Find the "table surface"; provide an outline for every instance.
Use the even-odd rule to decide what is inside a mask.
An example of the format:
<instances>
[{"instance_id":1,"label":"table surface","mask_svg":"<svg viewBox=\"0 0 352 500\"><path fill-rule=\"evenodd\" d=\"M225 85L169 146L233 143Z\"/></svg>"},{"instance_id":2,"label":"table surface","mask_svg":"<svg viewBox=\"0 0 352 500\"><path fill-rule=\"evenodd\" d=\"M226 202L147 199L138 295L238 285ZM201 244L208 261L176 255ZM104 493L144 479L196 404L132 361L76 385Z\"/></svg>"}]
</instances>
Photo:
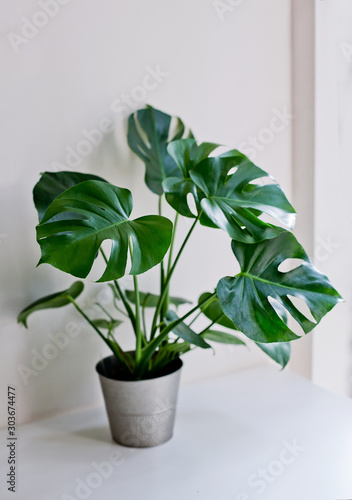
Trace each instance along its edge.
<instances>
[{"instance_id":1,"label":"table surface","mask_svg":"<svg viewBox=\"0 0 352 500\"><path fill-rule=\"evenodd\" d=\"M174 436L170 441L158 447L147 449L132 449L119 446L111 441L105 409L101 408L68 414L21 426L17 432L17 478L16 493L8 492L6 483L7 463L7 431L2 430L0 500L17 498L21 500L75 500L88 499L155 500L336 500L352 498L352 401L332 394L315 386L308 381L288 371L280 372L275 367L267 366L249 370L181 387Z\"/></svg>"}]
</instances>

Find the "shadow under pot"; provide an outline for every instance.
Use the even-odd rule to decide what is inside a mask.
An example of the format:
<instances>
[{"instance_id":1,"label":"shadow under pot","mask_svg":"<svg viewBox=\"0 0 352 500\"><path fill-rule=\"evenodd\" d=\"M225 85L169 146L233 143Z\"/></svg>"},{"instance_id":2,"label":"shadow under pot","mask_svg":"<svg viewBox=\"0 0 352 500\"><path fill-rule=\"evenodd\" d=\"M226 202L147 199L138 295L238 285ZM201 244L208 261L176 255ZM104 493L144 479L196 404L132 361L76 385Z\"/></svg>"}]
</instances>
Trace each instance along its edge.
<instances>
[{"instance_id":1,"label":"shadow under pot","mask_svg":"<svg viewBox=\"0 0 352 500\"><path fill-rule=\"evenodd\" d=\"M119 380L113 377L118 368L118 362L114 356L110 356L101 360L95 367L99 375L113 440L122 445L130 447L140 448L157 446L167 441L172 437L174 425L180 376L183 363L180 359L175 360L164 375L154 378L137 381Z\"/></svg>"}]
</instances>

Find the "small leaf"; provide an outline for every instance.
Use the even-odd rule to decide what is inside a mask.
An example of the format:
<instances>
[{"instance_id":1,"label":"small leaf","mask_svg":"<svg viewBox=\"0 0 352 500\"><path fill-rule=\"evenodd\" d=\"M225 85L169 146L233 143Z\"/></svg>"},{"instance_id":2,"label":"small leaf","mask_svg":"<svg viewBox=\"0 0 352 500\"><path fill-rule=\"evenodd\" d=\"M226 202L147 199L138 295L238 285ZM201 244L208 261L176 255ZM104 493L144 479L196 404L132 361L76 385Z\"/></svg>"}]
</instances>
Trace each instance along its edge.
<instances>
[{"instance_id":1,"label":"small leaf","mask_svg":"<svg viewBox=\"0 0 352 500\"><path fill-rule=\"evenodd\" d=\"M116 328L123 323L121 320L111 319L113 320L100 319L96 319L91 322L95 323L93 324L99 328L107 329L107 330L111 331Z\"/></svg>"},{"instance_id":2,"label":"small leaf","mask_svg":"<svg viewBox=\"0 0 352 500\"><path fill-rule=\"evenodd\" d=\"M213 299L201 307L201 310L206 317L212 321L215 321L215 323L230 329L238 331L238 329L230 319L226 316L221 307L217 296L214 296ZM209 291L201 295L198 300L198 304L202 302L212 295Z\"/></svg>"},{"instance_id":3,"label":"small leaf","mask_svg":"<svg viewBox=\"0 0 352 500\"><path fill-rule=\"evenodd\" d=\"M159 296L151 293L145 292L139 292L140 298L140 303L142 307L147 308L153 308L157 306L159 300ZM169 297L169 302L174 305L177 306L185 304L192 304L189 300L178 297ZM134 304L136 299L135 292L134 290L125 290L126 296L129 301Z\"/></svg>"},{"instance_id":4,"label":"small leaf","mask_svg":"<svg viewBox=\"0 0 352 500\"><path fill-rule=\"evenodd\" d=\"M27 320L29 315L36 311L53 308L57 308L65 306L72 303L71 302L68 297L76 298L82 293L84 286L82 282L78 281L72 284L69 289L53 294L49 295L38 300L34 302L21 311L17 318L18 322L23 324L27 329Z\"/></svg>"},{"instance_id":5,"label":"small leaf","mask_svg":"<svg viewBox=\"0 0 352 500\"><path fill-rule=\"evenodd\" d=\"M210 348L211 346L205 342L203 338L198 334L189 328L186 324L183 322L173 328L172 331L173 333L187 342L195 345L202 348ZM174 311L169 310L166 314L164 320L166 325L169 325L180 318L177 315Z\"/></svg>"},{"instance_id":6,"label":"small leaf","mask_svg":"<svg viewBox=\"0 0 352 500\"><path fill-rule=\"evenodd\" d=\"M286 366L290 358L291 352L291 348L290 343L281 342L279 343L256 343L261 350L266 353L269 357L282 366L282 370Z\"/></svg>"},{"instance_id":7,"label":"small leaf","mask_svg":"<svg viewBox=\"0 0 352 500\"><path fill-rule=\"evenodd\" d=\"M242 345L246 345L245 342L238 337L232 334L220 331L214 330L208 330L201 335L207 340L225 344Z\"/></svg>"}]
</instances>

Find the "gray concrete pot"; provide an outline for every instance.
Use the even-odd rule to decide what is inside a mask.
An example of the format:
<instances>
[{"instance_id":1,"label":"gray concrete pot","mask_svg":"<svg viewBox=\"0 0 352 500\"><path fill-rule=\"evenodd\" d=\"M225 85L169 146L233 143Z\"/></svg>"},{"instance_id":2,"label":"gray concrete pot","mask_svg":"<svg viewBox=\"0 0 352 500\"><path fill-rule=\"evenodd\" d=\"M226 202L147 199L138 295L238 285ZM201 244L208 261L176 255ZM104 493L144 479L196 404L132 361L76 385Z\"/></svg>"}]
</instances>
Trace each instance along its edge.
<instances>
[{"instance_id":1,"label":"gray concrete pot","mask_svg":"<svg viewBox=\"0 0 352 500\"><path fill-rule=\"evenodd\" d=\"M113 379L108 376L112 368L117 362L115 356L110 356L98 362L96 369L99 375L106 406L112 437L116 442L125 446L141 448L156 446L166 442L172 437L175 417L178 391L182 365L182 360L175 360L171 373L156 378L138 381L125 381Z\"/></svg>"}]
</instances>

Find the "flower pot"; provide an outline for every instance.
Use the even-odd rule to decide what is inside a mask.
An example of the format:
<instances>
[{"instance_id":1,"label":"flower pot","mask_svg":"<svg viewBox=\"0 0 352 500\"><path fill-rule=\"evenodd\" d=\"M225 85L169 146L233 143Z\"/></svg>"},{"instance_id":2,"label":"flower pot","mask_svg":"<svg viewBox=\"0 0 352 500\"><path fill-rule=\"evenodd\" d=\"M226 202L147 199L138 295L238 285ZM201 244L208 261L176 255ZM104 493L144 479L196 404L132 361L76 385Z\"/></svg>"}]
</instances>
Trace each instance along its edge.
<instances>
[{"instance_id":1,"label":"flower pot","mask_svg":"<svg viewBox=\"0 0 352 500\"><path fill-rule=\"evenodd\" d=\"M172 437L175 417L177 399L182 363L180 359L175 360L165 375L154 378L138 381L117 380L111 377L111 371L118 365L115 356L110 356L98 362L96 369L99 375L106 406L112 437L116 442L125 446L141 448L156 446L166 442Z\"/></svg>"}]
</instances>

